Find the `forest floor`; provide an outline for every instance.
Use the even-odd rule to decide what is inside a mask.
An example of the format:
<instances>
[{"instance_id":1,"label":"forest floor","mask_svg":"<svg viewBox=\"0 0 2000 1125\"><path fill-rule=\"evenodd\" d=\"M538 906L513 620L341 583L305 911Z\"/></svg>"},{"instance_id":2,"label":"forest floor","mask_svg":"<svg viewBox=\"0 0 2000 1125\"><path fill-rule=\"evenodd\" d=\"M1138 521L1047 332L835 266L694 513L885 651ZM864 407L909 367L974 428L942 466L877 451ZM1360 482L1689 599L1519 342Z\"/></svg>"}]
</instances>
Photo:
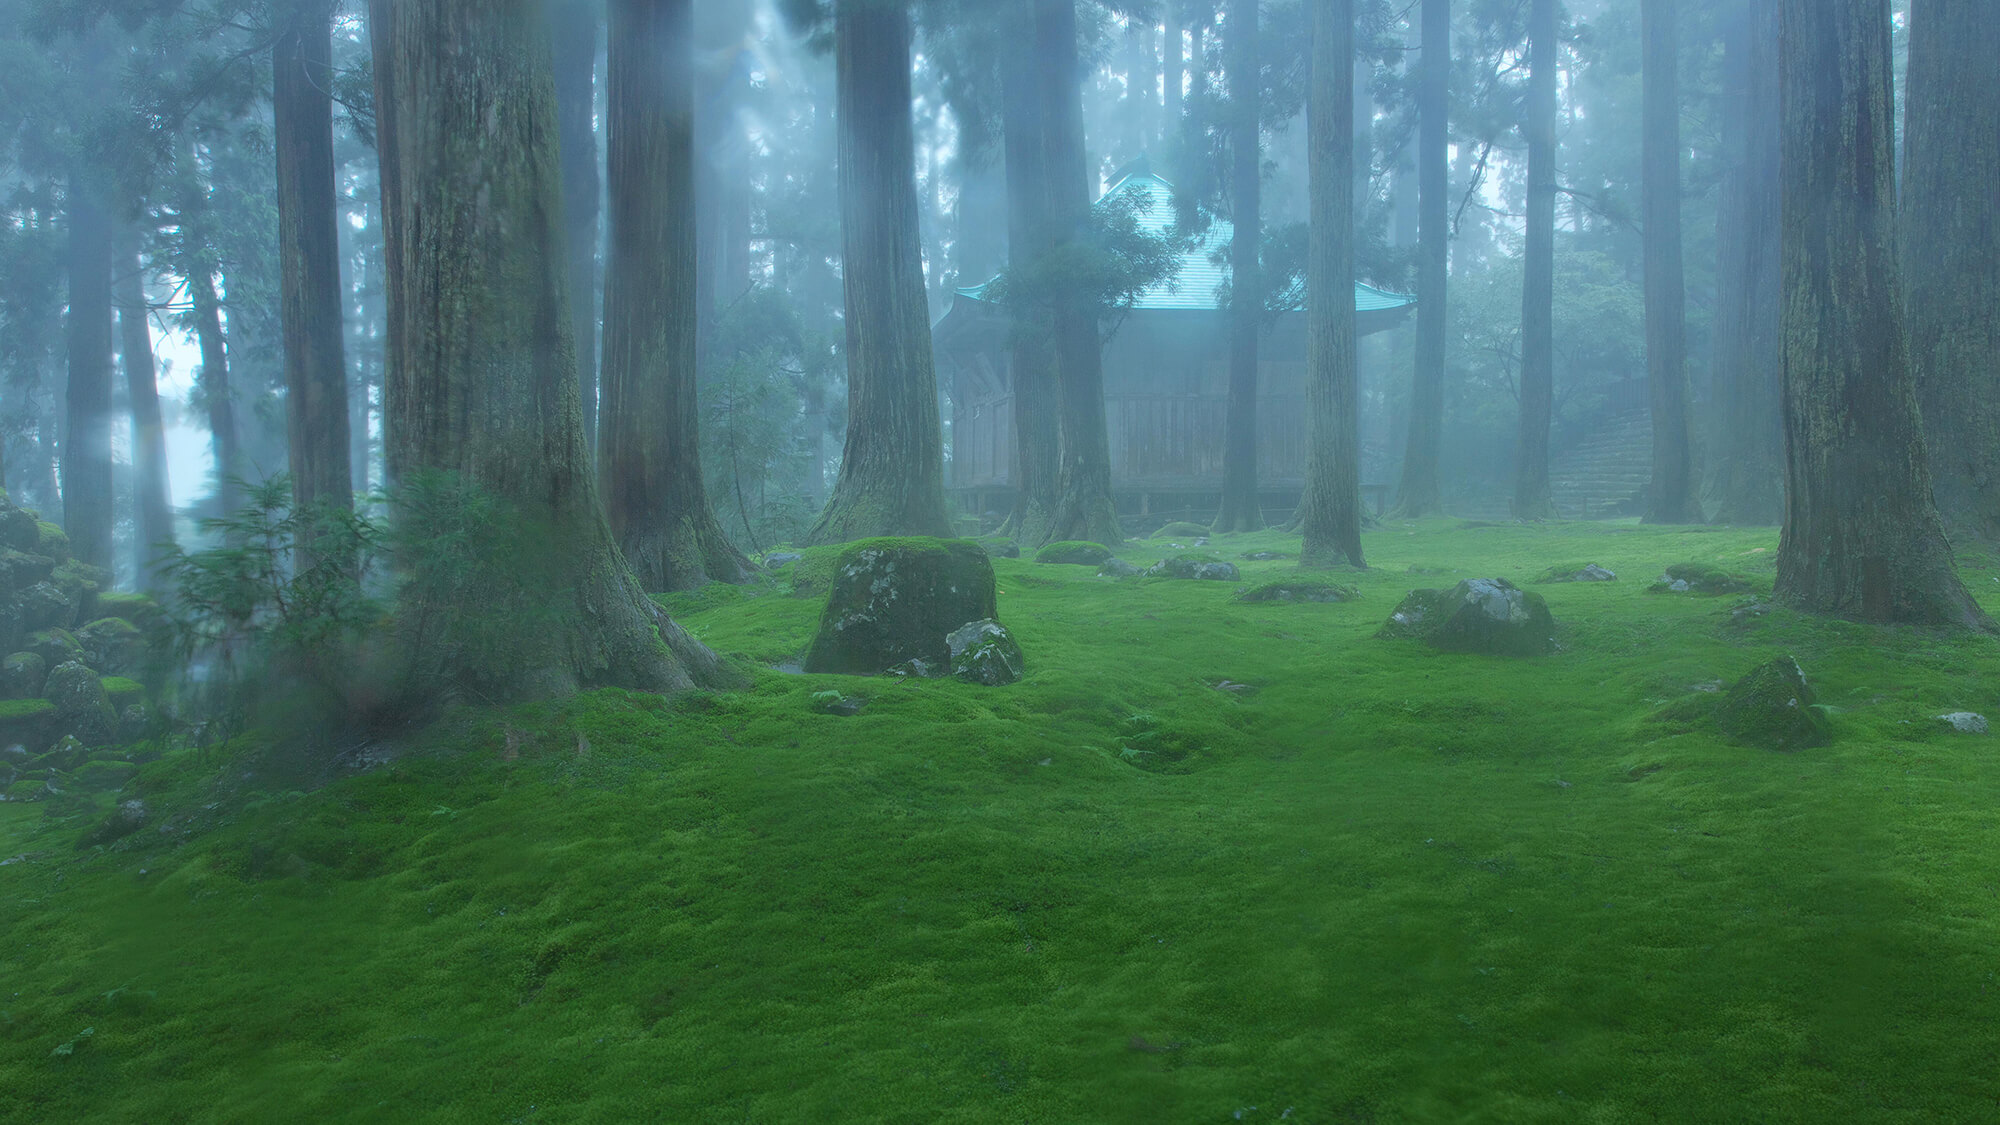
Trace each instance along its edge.
<instances>
[{"instance_id":1,"label":"forest floor","mask_svg":"<svg viewBox=\"0 0 2000 1125\"><path fill-rule=\"evenodd\" d=\"M1669 563L1719 565L1769 593L1776 532L1597 524L1476 526L1443 520L1371 531L1357 602L1240 605L1229 582L1098 579L1092 569L999 559L1000 613L1026 650L1030 675L1011 687L785 674L813 632L821 601L788 590L825 562L813 554L773 584L669 598L678 619L711 645L760 667L746 690L668 700L608 691L556 705L461 713L369 772L305 787L250 749L171 756L147 765L134 787L163 823L108 847L77 848L95 813L0 802L0 1118L8 1121L889 1122L1967 1122L2000 1116L2000 740L1951 732L1933 717L1962 708L2000 717L2000 642L1732 610L1741 598L1646 592ZM1528 660L1446 655L1372 636L1407 589L1590 562L1618 571L1616 583L1539 586L1560 623L1560 653ZM1746 749L1653 717L1660 706L1784 654L1796 655L1830 712L1836 744L1796 754ZM1217 555L1298 548L1276 532L1216 539ZM1976 557L1963 573L1991 610L2000 611L2000 569ZM868 701L853 717L816 713L814 694L836 690ZM1289 572L1291 562L1241 563L1247 583ZM1146 541L1120 554L1142 564L1171 550Z\"/></svg>"}]
</instances>

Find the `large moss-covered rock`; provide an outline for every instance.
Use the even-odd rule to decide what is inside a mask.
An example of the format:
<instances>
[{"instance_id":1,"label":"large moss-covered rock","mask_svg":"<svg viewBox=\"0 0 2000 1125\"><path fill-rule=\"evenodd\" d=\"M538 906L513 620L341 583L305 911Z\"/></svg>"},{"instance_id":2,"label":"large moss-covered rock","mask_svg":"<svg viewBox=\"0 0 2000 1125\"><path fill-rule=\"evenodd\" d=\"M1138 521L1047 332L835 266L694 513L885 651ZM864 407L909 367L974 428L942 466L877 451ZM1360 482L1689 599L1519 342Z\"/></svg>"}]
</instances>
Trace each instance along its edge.
<instances>
[{"instance_id":1,"label":"large moss-covered rock","mask_svg":"<svg viewBox=\"0 0 2000 1125\"><path fill-rule=\"evenodd\" d=\"M0 697L12 700L41 698L47 675L47 663L40 655L28 652L16 652L0 660Z\"/></svg>"},{"instance_id":2,"label":"large moss-covered rock","mask_svg":"<svg viewBox=\"0 0 2000 1125\"><path fill-rule=\"evenodd\" d=\"M114 617L103 617L77 630L76 638L83 648L87 663L102 674L111 675L130 671L138 667L143 649L143 638L139 629L129 621Z\"/></svg>"},{"instance_id":3,"label":"large moss-covered rock","mask_svg":"<svg viewBox=\"0 0 2000 1125\"><path fill-rule=\"evenodd\" d=\"M1247 603L1270 602L1307 602L1332 603L1352 601L1360 596L1354 587L1314 577L1292 577L1262 584L1239 592L1236 600Z\"/></svg>"},{"instance_id":4,"label":"large moss-covered rock","mask_svg":"<svg viewBox=\"0 0 2000 1125\"><path fill-rule=\"evenodd\" d=\"M990 686L998 686L1019 681L1024 676L1025 666L1022 651L1010 632L997 621L987 619L967 623L947 636L951 673L957 677Z\"/></svg>"},{"instance_id":5,"label":"large moss-covered rock","mask_svg":"<svg viewBox=\"0 0 2000 1125\"><path fill-rule=\"evenodd\" d=\"M51 669L44 695L55 708L55 721L58 735L73 736L86 746L104 745L114 740L117 729L117 715L98 676L81 662L72 661Z\"/></svg>"},{"instance_id":6,"label":"large moss-covered rock","mask_svg":"<svg viewBox=\"0 0 2000 1125\"><path fill-rule=\"evenodd\" d=\"M1398 606L1377 636L1414 638L1442 651L1524 656L1545 654L1555 650L1554 621L1542 596L1519 588L1505 579L1470 579L1450 589L1423 589L1412 591Z\"/></svg>"},{"instance_id":7,"label":"large moss-covered rock","mask_svg":"<svg viewBox=\"0 0 2000 1125\"><path fill-rule=\"evenodd\" d=\"M39 522L33 514L14 505L9 501L0 501L0 545L17 552L34 553L41 541L41 528Z\"/></svg>"},{"instance_id":8,"label":"large moss-covered rock","mask_svg":"<svg viewBox=\"0 0 2000 1125\"><path fill-rule=\"evenodd\" d=\"M43 658L45 666L51 668L74 661L82 661L85 655L82 647L73 635L65 629L58 628L41 631L29 635L21 648Z\"/></svg>"},{"instance_id":9,"label":"large moss-covered rock","mask_svg":"<svg viewBox=\"0 0 2000 1125\"><path fill-rule=\"evenodd\" d=\"M1815 697L1796 660L1788 657L1763 663L1726 690L1715 711L1717 726L1725 736L1738 743L1773 750L1788 751L1828 745L1833 736L1826 718L1815 706Z\"/></svg>"},{"instance_id":10,"label":"large moss-covered rock","mask_svg":"<svg viewBox=\"0 0 2000 1125\"><path fill-rule=\"evenodd\" d=\"M1144 571L1145 576L1185 580L1234 581L1240 579L1240 572L1234 564L1199 555L1179 555L1159 560Z\"/></svg>"},{"instance_id":11,"label":"large moss-covered rock","mask_svg":"<svg viewBox=\"0 0 2000 1125\"><path fill-rule=\"evenodd\" d=\"M20 746L28 756L40 755L53 741L55 706L45 698L0 701L0 750Z\"/></svg>"},{"instance_id":12,"label":"large moss-covered rock","mask_svg":"<svg viewBox=\"0 0 2000 1125\"><path fill-rule=\"evenodd\" d=\"M871 675L912 659L942 668L950 665L949 635L965 623L996 618L995 580L991 561L977 543L961 540L905 538L865 540L850 545L836 563L826 606L804 665L804 671Z\"/></svg>"},{"instance_id":13,"label":"large moss-covered rock","mask_svg":"<svg viewBox=\"0 0 2000 1125\"><path fill-rule=\"evenodd\" d=\"M160 619L161 612L157 603L145 594L125 592L100 592L96 602L96 613L101 618L117 618L142 629Z\"/></svg>"},{"instance_id":14,"label":"large moss-covered rock","mask_svg":"<svg viewBox=\"0 0 2000 1125\"><path fill-rule=\"evenodd\" d=\"M40 554L53 558L58 564L69 561L72 557L69 539L63 528L56 524L41 520L37 526L37 539L34 553Z\"/></svg>"},{"instance_id":15,"label":"large moss-covered rock","mask_svg":"<svg viewBox=\"0 0 2000 1125\"><path fill-rule=\"evenodd\" d=\"M57 564L55 560L46 556L23 552L15 549L0 549L0 594L13 594L51 578Z\"/></svg>"}]
</instances>

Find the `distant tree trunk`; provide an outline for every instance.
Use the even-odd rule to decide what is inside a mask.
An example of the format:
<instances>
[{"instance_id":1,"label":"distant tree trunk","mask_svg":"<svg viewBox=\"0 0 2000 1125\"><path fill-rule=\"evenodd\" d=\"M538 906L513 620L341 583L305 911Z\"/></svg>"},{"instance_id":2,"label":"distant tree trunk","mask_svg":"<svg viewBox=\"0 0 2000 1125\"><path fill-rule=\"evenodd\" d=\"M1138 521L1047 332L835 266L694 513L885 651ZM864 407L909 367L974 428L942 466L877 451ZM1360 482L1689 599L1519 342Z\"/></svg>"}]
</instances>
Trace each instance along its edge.
<instances>
[{"instance_id":1,"label":"distant tree trunk","mask_svg":"<svg viewBox=\"0 0 2000 1125\"><path fill-rule=\"evenodd\" d=\"M242 471L240 438L236 423L224 331L220 314L220 303L212 274L205 265L197 264L190 269L186 279L190 294L201 361L195 379L208 417L216 485L217 512L225 516L234 512L240 501Z\"/></svg>"},{"instance_id":2,"label":"distant tree trunk","mask_svg":"<svg viewBox=\"0 0 2000 1125\"><path fill-rule=\"evenodd\" d=\"M112 568L113 497L110 422L112 386L112 220L88 175L80 173L70 176L68 222L67 417L62 456L62 485L65 525L75 556L86 564Z\"/></svg>"},{"instance_id":3,"label":"distant tree trunk","mask_svg":"<svg viewBox=\"0 0 2000 1125\"><path fill-rule=\"evenodd\" d=\"M836 17L840 204L842 219L849 409L845 449L832 495L807 537L821 545L881 535L952 535L943 495L942 437L922 266L914 166L909 15L901 6L839 0Z\"/></svg>"},{"instance_id":4,"label":"distant tree trunk","mask_svg":"<svg viewBox=\"0 0 2000 1125\"><path fill-rule=\"evenodd\" d=\"M1715 523L1745 526L1773 526L1782 520L1784 467L1780 396L1783 356L1781 325L1780 87L1778 59L1778 0L1748 0L1728 24L1725 65L1729 109L1721 117L1725 148L1717 221L1718 269L1713 361L1719 446L1710 476Z\"/></svg>"},{"instance_id":5,"label":"distant tree trunk","mask_svg":"<svg viewBox=\"0 0 2000 1125\"><path fill-rule=\"evenodd\" d=\"M1112 547L1124 541L1111 491L1111 473L1098 310L1091 295L1065 284L1057 300L1054 319L1058 382L1061 396L1060 461L1056 503L1048 535L1055 541L1095 541ZM1037 0L1037 48L1042 57L1046 156L1054 248L1088 239L1094 186L1085 151L1082 98L1083 75L1077 60L1076 0Z\"/></svg>"},{"instance_id":6,"label":"distant tree trunk","mask_svg":"<svg viewBox=\"0 0 2000 1125\"><path fill-rule=\"evenodd\" d=\"M1441 511L1440 468L1447 324L1448 234L1449 81L1451 32L1450 0L1422 0L1418 101L1418 259L1415 367L1409 430L1399 490L1398 516L1415 518Z\"/></svg>"},{"instance_id":7,"label":"distant tree trunk","mask_svg":"<svg viewBox=\"0 0 2000 1125\"><path fill-rule=\"evenodd\" d=\"M345 511L352 508L349 426L332 127L331 3L327 0L305 0L294 5L273 47L273 102L288 451L295 502L302 510L322 506Z\"/></svg>"},{"instance_id":8,"label":"distant tree trunk","mask_svg":"<svg viewBox=\"0 0 2000 1125\"><path fill-rule=\"evenodd\" d=\"M158 578L154 565L158 546L174 542L174 532L162 411L156 383L156 367L143 283L143 274L136 232L121 247L116 265L114 296L117 305L121 361L125 372L133 432L132 458L137 580L142 589L154 588Z\"/></svg>"},{"instance_id":9,"label":"distant tree trunk","mask_svg":"<svg viewBox=\"0 0 2000 1125\"><path fill-rule=\"evenodd\" d=\"M595 118L596 107L595 66L605 0L550 0L549 5L567 254L566 259L583 428L587 446L594 450L598 440L599 357L598 348L598 257L601 184Z\"/></svg>"},{"instance_id":10,"label":"distant tree trunk","mask_svg":"<svg viewBox=\"0 0 2000 1125\"><path fill-rule=\"evenodd\" d=\"M1783 263L1787 501L1778 560L1777 597L1804 610L1872 622L1994 628L1953 572L1949 544L1934 504L1903 320L1902 289L1897 247L1889 0L1783 0Z\"/></svg>"},{"instance_id":11,"label":"distant tree trunk","mask_svg":"<svg viewBox=\"0 0 2000 1125\"><path fill-rule=\"evenodd\" d=\"M1185 54L1184 27L1180 0L1166 0L1163 4L1164 31L1163 38L1163 123L1159 141L1163 156L1173 148L1181 131L1187 68Z\"/></svg>"},{"instance_id":12,"label":"distant tree trunk","mask_svg":"<svg viewBox=\"0 0 2000 1125\"><path fill-rule=\"evenodd\" d=\"M1911 349L1937 503L1951 526L1984 540L2000 539L2000 14L1988 0L1913 0L1911 19L1902 209Z\"/></svg>"},{"instance_id":13,"label":"distant tree trunk","mask_svg":"<svg viewBox=\"0 0 2000 1125\"><path fill-rule=\"evenodd\" d=\"M1549 446L1553 407L1553 243L1556 194L1557 41L1556 0L1531 0L1529 26L1531 71L1522 127L1528 146L1528 187L1525 237L1519 418L1514 515L1522 519L1545 519L1555 516L1549 474Z\"/></svg>"},{"instance_id":14,"label":"distant tree trunk","mask_svg":"<svg viewBox=\"0 0 2000 1125\"><path fill-rule=\"evenodd\" d=\"M1643 84L1642 192L1647 359L1652 427L1652 474L1645 522L1665 525L1702 521L1695 494L1685 358L1685 285L1682 259L1677 0L1641 0Z\"/></svg>"},{"instance_id":15,"label":"distant tree trunk","mask_svg":"<svg viewBox=\"0 0 2000 1125\"><path fill-rule=\"evenodd\" d=\"M1051 317L1043 307L1026 300L1014 302L1011 310L1010 362L1014 417L1015 459L1013 478L1016 498L1004 530L1019 542L1031 546L1047 543L1058 496L1060 403ZM1047 251L1049 232L1049 190L1042 87L1046 79L1036 62L1033 8L1010 10L1008 39L1002 49L1003 134L1009 202L1008 251L1011 266L1026 269Z\"/></svg>"},{"instance_id":16,"label":"distant tree trunk","mask_svg":"<svg viewBox=\"0 0 2000 1125\"><path fill-rule=\"evenodd\" d=\"M1229 383L1225 409L1223 475L1220 509L1212 527L1215 532L1254 531L1264 527L1257 480L1258 434L1257 416L1259 345L1264 295L1261 274L1261 137L1260 132L1258 0L1230 0L1225 75L1228 90L1232 215L1234 230L1231 252L1231 302L1229 312Z\"/></svg>"},{"instance_id":17,"label":"distant tree trunk","mask_svg":"<svg viewBox=\"0 0 2000 1125\"><path fill-rule=\"evenodd\" d=\"M606 284L603 429L598 475L610 526L645 590L690 590L711 580L744 581L752 568L719 526L706 497L699 451L696 382L696 245L692 127L693 85L692 0L612 0L608 64L609 118L610 253Z\"/></svg>"},{"instance_id":18,"label":"distant tree trunk","mask_svg":"<svg viewBox=\"0 0 2000 1125\"><path fill-rule=\"evenodd\" d=\"M536 532L477 564L505 578L478 609L486 619L517 625L503 638L430 656L446 681L504 695L558 695L596 684L669 691L718 677L714 656L677 629L647 598L617 550L597 498L582 426L566 280L552 62L541 5L530 0L464 5L452 0L371 0L370 15L382 157L390 337L386 392L388 467L399 483L421 472L443 472L517 510ZM405 599L401 621L461 613L466 606L425 604L419 591Z\"/></svg>"},{"instance_id":19,"label":"distant tree trunk","mask_svg":"<svg viewBox=\"0 0 2000 1125\"><path fill-rule=\"evenodd\" d=\"M1298 523L1303 537L1300 566L1322 569L1343 562L1365 568L1361 537L1360 481L1354 289L1354 129L1358 119L1353 108L1354 0L1320 0L1311 6L1311 54L1308 135L1310 226L1307 277L1308 464Z\"/></svg>"}]
</instances>

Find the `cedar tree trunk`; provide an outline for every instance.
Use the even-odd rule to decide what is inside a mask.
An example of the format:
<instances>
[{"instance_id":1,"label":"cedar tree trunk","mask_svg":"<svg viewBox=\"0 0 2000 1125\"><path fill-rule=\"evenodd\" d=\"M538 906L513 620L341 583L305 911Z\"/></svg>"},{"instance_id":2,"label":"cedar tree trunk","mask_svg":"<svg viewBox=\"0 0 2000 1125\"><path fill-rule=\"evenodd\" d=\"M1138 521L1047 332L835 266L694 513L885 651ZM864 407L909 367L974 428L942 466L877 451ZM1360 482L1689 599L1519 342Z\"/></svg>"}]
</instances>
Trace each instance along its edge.
<instances>
[{"instance_id":1,"label":"cedar tree trunk","mask_svg":"<svg viewBox=\"0 0 2000 1125\"><path fill-rule=\"evenodd\" d=\"M1013 477L1016 498L1004 530L1021 544L1031 547L1047 543L1056 503L1059 457L1059 403L1051 316L1038 301L1022 300L1011 302L1010 362L1014 420L1015 458ZM1011 13L1010 33L1001 49L1004 143L1008 201L1008 258L1014 270L1027 270L1046 252L1050 220L1041 71L1035 50L1033 11Z\"/></svg>"},{"instance_id":2,"label":"cedar tree trunk","mask_svg":"<svg viewBox=\"0 0 2000 1125\"><path fill-rule=\"evenodd\" d=\"M692 0L612 0L608 59L610 251L607 269L600 486L611 527L644 589L655 591L693 589L712 579L739 582L751 569L720 528L706 498L699 452L696 380L696 246L692 125L693 89Z\"/></svg>"},{"instance_id":3,"label":"cedar tree trunk","mask_svg":"<svg viewBox=\"0 0 2000 1125\"><path fill-rule=\"evenodd\" d=\"M1937 503L1951 526L1988 541L2000 538L2000 13L1989 0L1917 0L1912 4L1902 207L1910 343Z\"/></svg>"},{"instance_id":4,"label":"cedar tree trunk","mask_svg":"<svg viewBox=\"0 0 2000 1125\"><path fill-rule=\"evenodd\" d=\"M67 418L61 461L65 527L76 558L92 566L111 568L113 518L112 455L110 438L112 381L112 219L86 173L74 174L70 177L67 244L68 291L67 342Z\"/></svg>"},{"instance_id":5,"label":"cedar tree trunk","mask_svg":"<svg viewBox=\"0 0 2000 1125\"><path fill-rule=\"evenodd\" d=\"M1229 369L1224 428L1223 478L1220 509L1212 527L1215 532L1254 531L1264 527L1257 484L1257 408L1259 335L1264 299L1260 265L1261 233L1261 142L1259 116L1258 0L1231 0L1227 29L1225 79L1227 83L1234 234L1231 250L1231 302L1228 314Z\"/></svg>"},{"instance_id":6,"label":"cedar tree trunk","mask_svg":"<svg viewBox=\"0 0 2000 1125\"><path fill-rule=\"evenodd\" d=\"M390 337L385 390L388 470L394 482L442 472L517 512L536 533L473 562L496 579L476 606L426 604L419 593L405 598L398 622L409 635L437 617L472 611L509 632L485 644L417 655L447 682L507 695L558 695L596 684L665 691L717 678L714 656L680 632L647 598L617 550L598 501L582 426L566 280L552 66L542 5L529 0L463 5L450 0L373 0L370 10L382 158Z\"/></svg>"},{"instance_id":7,"label":"cedar tree trunk","mask_svg":"<svg viewBox=\"0 0 2000 1125\"><path fill-rule=\"evenodd\" d=\"M567 252L566 260L577 361L578 385L586 444L595 449L599 434L598 255L601 184L596 129L595 66L604 0L550 0L550 16Z\"/></svg>"},{"instance_id":8,"label":"cedar tree trunk","mask_svg":"<svg viewBox=\"0 0 2000 1125\"><path fill-rule=\"evenodd\" d=\"M1343 562L1362 568L1358 409L1354 293L1354 92L1351 78L1354 55L1353 0L1318 0L1312 5L1308 146L1310 225L1307 279L1308 464L1298 523L1303 537L1300 566L1322 569Z\"/></svg>"},{"instance_id":9,"label":"cedar tree trunk","mask_svg":"<svg viewBox=\"0 0 2000 1125\"><path fill-rule=\"evenodd\" d=\"M143 274L136 231L121 249L116 264L114 298L117 304L121 362L125 372L133 432L132 450L137 582L143 590L154 587L156 548L173 543L174 532L162 411L156 380L156 368L143 283Z\"/></svg>"},{"instance_id":10,"label":"cedar tree trunk","mask_svg":"<svg viewBox=\"0 0 2000 1125\"><path fill-rule=\"evenodd\" d=\"M1528 180L1521 339L1522 355L1519 398L1519 429L1513 514L1520 519L1540 520L1555 516L1549 476L1549 447L1553 405L1553 238L1556 194L1557 40L1556 0L1531 0L1529 26L1531 71L1522 127L1528 147Z\"/></svg>"},{"instance_id":11,"label":"cedar tree trunk","mask_svg":"<svg viewBox=\"0 0 2000 1125\"><path fill-rule=\"evenodd\" d=\"M1439 468L1441 456L1447 323L1448 235L1449 80L1451 35L1450 0L1422 0L1418 93L1418 273L1414 377L1407 442L1402 468L1397 515L1410 519L1442 510Z\"/></svg>"},{"instance_id":12,"label":"cedar tree trunk","mask_svg":"<svg viewBox=\"0 0 2000 1125\"><path fill-rule=\"evenodd\" d=\"M1779 599L1804 610L1861 620L1994 629L1955 575L1941 519L1934 505L1904 325L1897 243L1889 0L1783 0L1783 325L1787 498L1775 589Z\"/></svg>"},{"instance_id":13,"label":"cedar tree trunk","mask_svg":"<svg viewBox=\"0 0 2000 1125\"><path fill-rule=\"evenodd\" d=\"M1643 70L1642 193L1647 360L1652 428L1652 474L1645 522L1663 524L1702 522L1694 486L1685 355L1685 284L1682 257L1678 67L1677 0L1641 0Z\"/></svg>"},{"instance_id":14,"label":"cedar tree trunk","mask_svg":"<svg viewBox=\"0 0 2000 1125\"><path fill-rule=\"evenodd\" d=\"M215 475L218 514L231 515L238 507L242 472L240 444L235 417L225 338L214 277L207 265L198 261L186 275L193 310L201 363L195 378L208 416Z\"/></svg>"},{"instance_id":15,"label":"cedar tree trunk","mask_svg":"<svg viewBox=\"0 0 2000 1125\"><path fill-rule=\"evenodd\" d=\"M824 544L882 535L953 535L943 493L942 436L921 257L914 165L909 14L902 7L863 0L840 0L836 16L840 208L842 221L849 411L844 453L832 495L807 537L810 543Z\"/></svg>"}]
</instances>

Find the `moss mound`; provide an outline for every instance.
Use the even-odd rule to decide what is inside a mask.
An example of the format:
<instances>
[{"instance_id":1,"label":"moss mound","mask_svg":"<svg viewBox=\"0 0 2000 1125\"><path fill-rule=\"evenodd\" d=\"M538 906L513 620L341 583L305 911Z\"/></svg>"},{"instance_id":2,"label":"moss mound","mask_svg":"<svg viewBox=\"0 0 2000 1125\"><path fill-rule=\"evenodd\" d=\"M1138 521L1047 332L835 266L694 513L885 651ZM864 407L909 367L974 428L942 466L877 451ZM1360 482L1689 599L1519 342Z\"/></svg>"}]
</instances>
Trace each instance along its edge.
<instances>
[{"instance_id":1,"label":"moss mound","mask_svg":"<svg viewBox=\"0 0 2000 1125\"><path fill-rule=\"evenodd\" d=\"M1354 601L1360 596L1357 588L1323 579L1296 577L1263 583L1246 589L1236 595L1236 601L1249 603L1268 602L1309 602L1332 603Z\"/></svg>"},{"instance_id":2,"label":"moss mound","mask_svg":"<svg viewBox=\"0 0 2000 1125\"><path fill-rule=\"evenodd\" d=\"M1037 551L1034 559L1036 563L1051 564L1082 565L1095 567L1100 566L1113 557L1113 552L1103 545L1085 541L1061 541L1046 545Z\"/></svg>"},{"instance_id":3,"label":"moss mound","mask_svg":"<svg viewBox=\"0 0 2000 1125\"><path fill-rule=\"evenodd\" d=\"M1740 594L1753 588L1748 581L1715 567L1697 563L1683 563L1667 567L1661 577L1647 588L1650 593L1692 593L1708 595Z\"/></svg>"},{"instance_id":4,"label":"moss mound","mask_svg":"<svg viewBox=\"0 0 2000 1125\"><path fill-rule=\"evenodd\" d=\"M1210 533L1210 529L1203 525L1187 522L1169 522L1151 534L1151 539L1173 539L1207 537Z\"/></svg>"}]
</instances>

